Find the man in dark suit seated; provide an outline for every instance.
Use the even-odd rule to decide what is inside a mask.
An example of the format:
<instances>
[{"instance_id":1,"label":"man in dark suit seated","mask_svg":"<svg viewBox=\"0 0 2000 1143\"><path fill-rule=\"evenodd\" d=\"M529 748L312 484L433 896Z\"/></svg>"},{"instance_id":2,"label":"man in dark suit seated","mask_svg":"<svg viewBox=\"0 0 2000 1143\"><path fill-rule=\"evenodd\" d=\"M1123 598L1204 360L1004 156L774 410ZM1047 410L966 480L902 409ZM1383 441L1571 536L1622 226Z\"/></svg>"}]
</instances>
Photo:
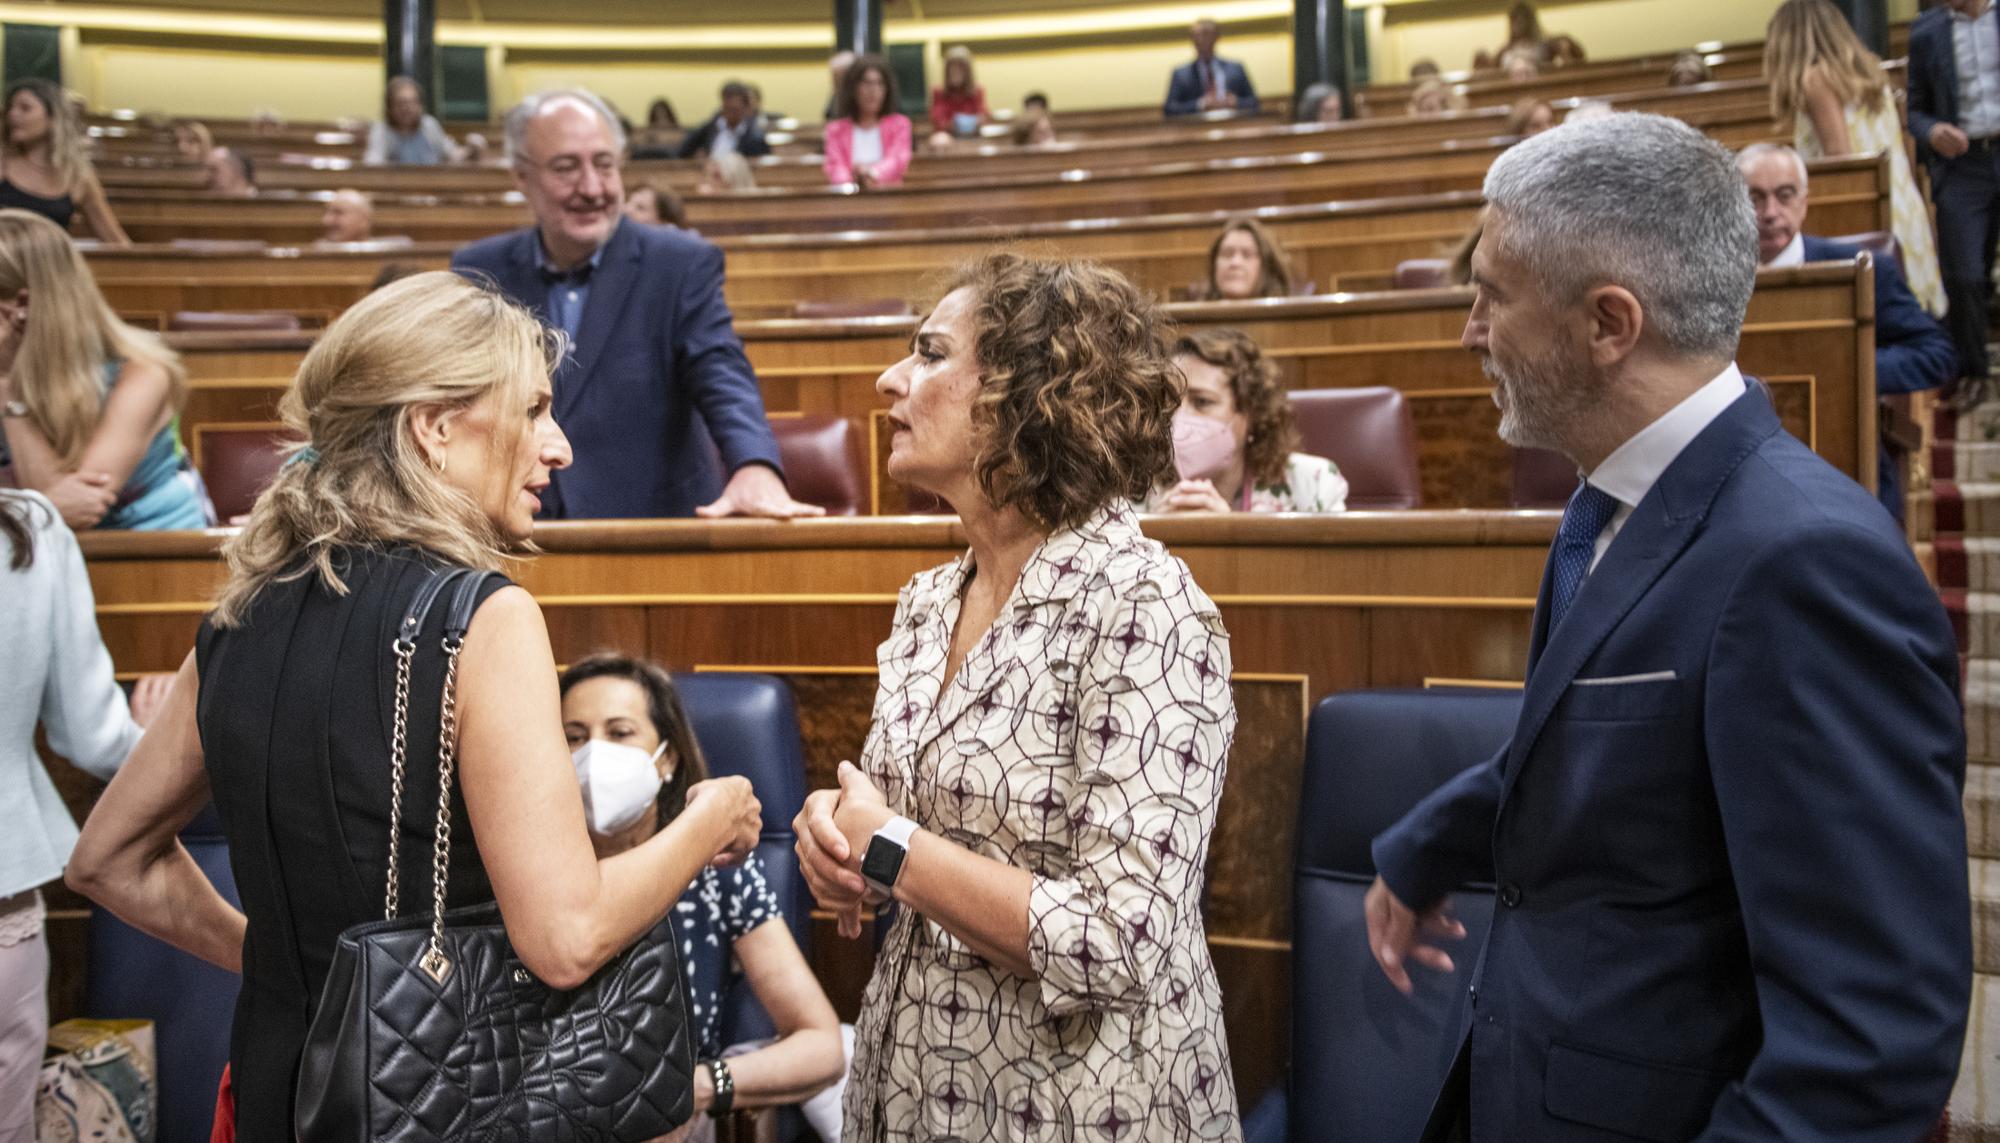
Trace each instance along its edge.
<instances>
[{"instance_id":1,"label":"man in dark suit seated","mask_svg":"<svg viewBox=\"0 0 2000 1143\"><path fill-rule=\"evenodd\" d=\"M625 135L604 102L584 90L564 90L532 96L509 112L506 126L515 179L535 215L535 225L474 243L456 252L452 267L467 276L489 278L508 296L566 333L571 347L554 376L554 413L573 445L576 461L554 477L541 513L547 518L819 515L820 509L792 501L782 479L778 450L764 413L760 393L723 297L724 259L718 248L686 231L623 222L620 161Z\"/></svg>"},{"instance_id":2,"label":"man in dark suit seated","mask_svg":"<svg viewBox=\"0 0 2000 1143\"><path fill-rule=\"evenodd\" d=\"M755 112L753 92L748 85L738 81L730 81L721 88L721 109L683 139L679 152L680 158L717 157L734 153L747 159L770 155L771 149L764 135L760 118Z\"/></svg>"},{"instance_id":3,"label":"man in dark suit seated","mask_svg":"<svg viewBox=\"0 0 2000 1143\"><path fill-rule=\"evenodd\" d=\"M1172 75L1164 109L1167 117L1216 110L1232 110L1252 114L1259 109L1259 101L1245 69L1240 63L1220 58L1214 52L1220 31L1214 20L1203 18L1192 24L1190 34L1196 53L1196 60L1177 68Z\"/></svg>"},{"instance_id":4,"label":"man in dark suit seated","mask_svg":"<svg viewBox=\"0 0 2000 1143\"><path fill-rule=\"evenodd\" d=\"M1876 330L1876 388L1879 395L1908 393L1946 386L1958 375L1958 359L1950 335L1915 299L1894 260L1878 253L1873 258ZM1803 234L1802 229L1809 207L1809 177L1804 161L1792 147L1775 144L1755 144L1741 151L1736 163L1746 182L1757 223L1759 265L1774 267L1795 266L1810 262L1852 260L1861 248ZM1901 463L1885 437L1878 452L1878 498L1899 521L1903 517Z\"/></svg>"},{"instance_id":5,"label":"man in dark suit seated","mask_svg":"<svg viewBox=\"0 0 2000 1143\"><path fill-rule=\"evenodd\" d=\"M1485 177L1486 222L1472 261L1476 296L1463 339L1494 379L1503 440L1562 453L1586 476L1565 511L1536 603L1520 720L1500 753L1444 785L1373 843L1379 878L1365 900L1371 949L1390 983L1408 991L1412 968L1454 972L1454 957L1434 942L1464 930L1440 906L1450 889L1475 880L1498 886L1485 947L1463 950L1462 1041L1427 1136L1487 1142L1919 1140L1937 1121L1958 1069L1970 1002L1972 955L1963 789L1965 746L1954 632L1899 531L1860 487L1783 429L1763 388L1745 380L1733 361L1756 272L1755 218L1729 152L1680 120L1626 113L1563 126L1515 145Z\"/></svg>"}]
</instances>

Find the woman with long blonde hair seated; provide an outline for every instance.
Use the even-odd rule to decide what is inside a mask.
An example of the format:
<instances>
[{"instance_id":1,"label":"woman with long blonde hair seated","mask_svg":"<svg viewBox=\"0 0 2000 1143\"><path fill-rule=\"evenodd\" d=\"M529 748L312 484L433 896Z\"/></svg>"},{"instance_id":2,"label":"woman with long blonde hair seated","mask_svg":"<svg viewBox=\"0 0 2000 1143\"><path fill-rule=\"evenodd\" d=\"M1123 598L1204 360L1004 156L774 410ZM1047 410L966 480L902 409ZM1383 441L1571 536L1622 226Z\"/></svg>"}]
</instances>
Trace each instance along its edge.
<instances>
[{"instance_id":1,"label":"woman with long blonde hair seated","mask_svg":"<svg viewBox=\"0 0 2000 1143\"><path fill-rule=\"evenodd\" d=\"M205 491L175 431L186 397L186 375L177 355L154 334L129 327L110 309L76 246L50 220L28 211L0 209L0 426L18 485L46 495L72 529L198 529L216 522Z\"/></svg>"}]
</instances>

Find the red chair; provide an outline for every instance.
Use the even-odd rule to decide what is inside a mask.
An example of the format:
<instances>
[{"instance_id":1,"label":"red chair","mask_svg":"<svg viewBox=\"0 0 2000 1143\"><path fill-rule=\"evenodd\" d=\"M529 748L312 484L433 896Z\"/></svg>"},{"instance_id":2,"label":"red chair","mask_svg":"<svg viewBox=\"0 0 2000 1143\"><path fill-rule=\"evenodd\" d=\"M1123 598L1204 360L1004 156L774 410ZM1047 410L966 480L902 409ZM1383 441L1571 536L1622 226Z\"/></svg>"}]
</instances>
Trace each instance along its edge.
<instances>
[{"instance_id":1,"label":"red chair","mask_svg":"<svg viewBox=\"0 0 2000 1143\"><path fill-rule=\"evenodd\" d=\"M1398 290L1439 288L1449 286L1450 260L1438 258L1405 259L1396 266L1392 280L1392 288Z\"/></svg>"},{"instance_id":2,"label":"red chair","mask_svg":"<svg viewBox=\"0 0 2000 1143\"><path fill-rule=\"evenodd\" d=\"M858 431L851 420L839 416L807 414L794 417L771 417L770 424L776 439L788 489L793 499L824 508L829 516L855 516L867 511L867 487Z\"/></svg>"},{"instance_id":3,"label":"red chair","mask_svg":"<svg viewBox=\"0 0 2000 1143\"><path fill-rule=\"evenodd\" d=\"M1551 450L1518 448L1513 450L1510 502L1514 508L1564 508L1577 489L1579 478L1577 467L1565 457Z\"/></svg>"},{"instance_id":4,"label":"red chair","mask_svg":"<svg viewBox=\"0 0 2000 1143\"><path fill-rule=\"evenodd\" d=\"M167 324L168 331L191 332L297 331L301 329L301 321L295 313L280 311L222 312L194 311L181 311L170 315Z\"/></svg>"},{"instance_id":5,"label":"red chair","mask_svg":"<svg viewBox=\"0 0 2000 1143\"><path fill-rule=\"evenodd\" d=\"M210 424L193 427L192 455L220 519L224 524L235 523L249 513L259 495L271 482L286 458L285 446L300 439L283 425L272 423L251 424Z\"/></svg>"},{"instance_id":6,"label":"red chair","mask_svg":"<svg viewBox=\"0 0 2000 1143\"><path fill-rule=\"evenodd\" d=\"M1304 452L1332 459L1348 482L1347 507L1352 510L1412 509L1421 506L1421 488L1413 420L1407 401L1401 391L1386 386L1292 391L1290 397Z\"/></svg>"}]
</instances>

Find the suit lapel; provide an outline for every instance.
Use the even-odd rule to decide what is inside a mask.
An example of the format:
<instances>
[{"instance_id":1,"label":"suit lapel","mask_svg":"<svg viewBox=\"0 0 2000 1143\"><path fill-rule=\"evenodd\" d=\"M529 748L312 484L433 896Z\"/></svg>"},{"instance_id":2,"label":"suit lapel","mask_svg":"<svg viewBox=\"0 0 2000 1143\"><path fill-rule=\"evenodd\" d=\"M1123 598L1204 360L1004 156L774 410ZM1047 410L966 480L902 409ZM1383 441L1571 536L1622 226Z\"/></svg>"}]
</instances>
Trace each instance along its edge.
<instances>
[{"instance_id":1,"label":"suit lapel","mask_svg":"<svg viewBox=\"0 0 2000 1143\"><path fill-rule=\"evenodd\" d=\"M1761 385L1754 383L1683 450L1625 522L1594 571L1589 574L1558 628L1547 630L1550 581L1546 567L1535 619L1537 648L1532 646L1521 715L1510 748L1500 802L1505 802L1551 712L1581 668L1698 533L1717 494L1742 461L1781 426Z\"/></svg>"},{"instance_id":2,"label":"suit lapel","mask_svg":"<svg viewBox=\"0 0 2000 1143\"><path fill-rule=\"evenodd\" d=\"M640 237L635 225L620 221L591 276L589 295L585 304L573 351L558 372L554 411L558 421L574 410L613 331L619 326L637 281L641 258ZM545 299L543 307L545 321L547 316Z\"/></svg>"}]
</instances>

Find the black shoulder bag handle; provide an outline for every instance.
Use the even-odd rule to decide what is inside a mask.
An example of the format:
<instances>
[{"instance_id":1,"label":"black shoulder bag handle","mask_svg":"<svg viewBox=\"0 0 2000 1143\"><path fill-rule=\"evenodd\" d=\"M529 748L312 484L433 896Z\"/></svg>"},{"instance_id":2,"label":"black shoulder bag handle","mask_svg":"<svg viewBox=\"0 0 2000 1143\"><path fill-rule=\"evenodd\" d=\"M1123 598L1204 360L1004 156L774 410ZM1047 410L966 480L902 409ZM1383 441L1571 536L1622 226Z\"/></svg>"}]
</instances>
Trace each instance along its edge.
<instances>
[{"instance_id":1,"label":"black shoulder bag handle","mask_svg":"<svg viewBox=\"0 0 2000 1143\"><path fill-rule=\"evenodd\" d=\"M539 982L515 956L495 903L446 911L452 787L457 743L455 672L486 572L449 567L435 572L413 598L392 645L396 674L385 920L350 926L338 941L299 1066L294 1122L299 1143L434 1143L481 1140L533 1143L578 1140L643 1143L674 1130L693 1116L693 1062L686 984L667 918L576 990L558 991ZM399 917L398 867L411 664L430 608L449 594L441 648L447 658L440 713L438 810L434 835L431 915Z\"/></svg>"}]
</instances>

